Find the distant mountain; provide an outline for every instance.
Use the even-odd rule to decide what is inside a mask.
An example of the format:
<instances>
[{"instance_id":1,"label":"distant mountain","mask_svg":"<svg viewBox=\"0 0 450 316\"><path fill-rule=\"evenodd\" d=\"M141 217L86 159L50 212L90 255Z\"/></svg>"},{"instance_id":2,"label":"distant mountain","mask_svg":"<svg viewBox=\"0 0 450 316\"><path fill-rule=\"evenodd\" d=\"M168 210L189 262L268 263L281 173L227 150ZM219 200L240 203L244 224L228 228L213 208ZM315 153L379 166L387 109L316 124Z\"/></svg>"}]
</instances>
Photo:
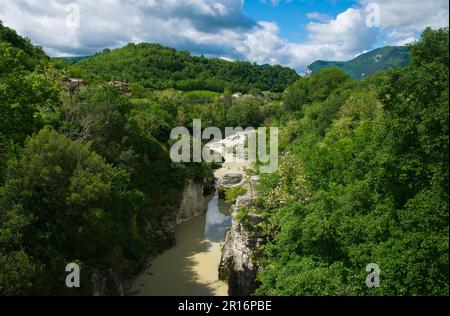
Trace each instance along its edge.
<instances>
[{"instance_id":1,"label":"distant mountain","mask_svg":"<svg viewBox=\"0 0 450 316\"><path fill-rule=\"evenodd\" d=\"M79 62L80 61L88 58L92 56L76 56L74 57L58 57L54 58L57 59L65 61L71 63Z\"/></svg>"},{"instance_id":2,"label":"distant mountain","mask_svg":"<svg viewBox=\"0 0 450 316\"><path fill-rule=\"evenodd\" d=\"M347 62L321 61L316 61L308 67L313 73L315 73L324 68L336 67L349 74L354 79L360 79L377 73L387 69L398 67L404 67L408 65L410 61L410 53L408 48L404 46L388 46L382 48L376 49L370 52L363 54L352 60Z\"/></svg>"},{"instance_id":3,"label":"distant mountain","mask_svg":"<svg viewBox=\"0 0 450 316\"><path fill-rule=\"evenodd\" d=\"M207 90L219 92L229 91L234 92L247 92L255 89L263 91L281 92L298 79L299 75L292 69L280 66L260 65L253 63L241 61L232 62L215 58L206 58L202 56L194 56L186 51L180 51L157 44L141 43L139 44L129 44L122 48L111 50L107 49L93 56L71 64L69 68L71 76L81 78L90 84L108 81L112 79L134 83L150 89L161 90L173 88L179 90L189 91L196 90Z\"/></svg>"}]
</instances>

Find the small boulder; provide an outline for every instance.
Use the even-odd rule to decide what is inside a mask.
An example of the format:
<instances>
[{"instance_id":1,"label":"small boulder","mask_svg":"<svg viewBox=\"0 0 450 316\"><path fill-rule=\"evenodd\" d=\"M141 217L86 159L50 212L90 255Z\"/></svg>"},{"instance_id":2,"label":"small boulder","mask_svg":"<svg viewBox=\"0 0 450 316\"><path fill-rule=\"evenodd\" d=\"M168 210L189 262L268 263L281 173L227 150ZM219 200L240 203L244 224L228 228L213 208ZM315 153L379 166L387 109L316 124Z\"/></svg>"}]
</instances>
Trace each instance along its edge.
<instances>
[{"instance_id":1,"label":"small boulder","mask_svg":"<svg viewBox=\"0 0 450 316\"><path fill-rule=\"evenodd\" d=\"M241 174L226 174L219 180L218 185L222 187L229 188L235 187L241 183L243 179L243 175Z\"/></svg>"},{"instance_id":2,"label":"small boulder","mask_svg":"<svg viewBox=\"0 0 450 316\"><path fill-rule=\"evenodd\" d=\"M239 197L238 197L235 204L236 208L245 207L249 207L253 205L253 202L255 198L255 196L249 195L244 195Z\"/></svg>"},{"instance_id":3,"label":"small boulder","mask_svg":"<svg viewBox=\"0 0 450 316\"><path fill-rule=\"evenodd\" d=\"M217 187L217 189L219 193L219 197L224 200L226 193L226 191L232 188L235 188L243 185L244 179L243 175L241 174L227 174L218 180Z\"/></svg>"}]
</instances>

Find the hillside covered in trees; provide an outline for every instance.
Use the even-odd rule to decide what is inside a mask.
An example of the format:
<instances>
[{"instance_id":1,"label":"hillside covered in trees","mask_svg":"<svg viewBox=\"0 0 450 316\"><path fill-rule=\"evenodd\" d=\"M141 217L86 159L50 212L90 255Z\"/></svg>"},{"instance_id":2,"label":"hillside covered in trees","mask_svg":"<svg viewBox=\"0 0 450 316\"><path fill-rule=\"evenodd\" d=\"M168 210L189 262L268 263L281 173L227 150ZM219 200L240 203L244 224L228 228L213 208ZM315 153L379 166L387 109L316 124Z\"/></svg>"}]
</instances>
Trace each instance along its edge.
<instances>
[{"instance_id":1,"label":"hillside covered in trees","mask_svg":"<svg viewBox=\"0 0 450 316\"><path fill-rule=\"evenodd\" d=\"M0 26L0 265L0 295L92 295L94 288L93 277L106 281L106 288L114 289L107 283L122 278L142 268L149 256L158 254L172 244L172 237L164 226L164 218L176 208L185 182L197 178L202 179L210 173L208 166L199 164L173 167L170 160L168 140L171 126L176 122L177 110L169 99L148 98L145 102L133 101L119 90L108 85L100 86L75 98L61 88L62 70L58 63L54 64L43 52L8 28ZM68 262L77 262L84 271L82 282L87 285L73 293L65 285L65 267ZM113 291L104 293L118 294Z\"/></svg>"},{"instance_id":2,"label":"hillside covered in trees","mask_svg":"<svg viewBox=\"0 0 450 316\"><path fill-rule=\"evenodd\" d=\"M404 46L386 46L363 54L350 61L345 62L327 61L317 61L310 65L309 68L313 73L318 73L321 69L337 67L348 74L354 79L360 79L367 76L371 76L379 72L393 68L401 68L407 66L410 61L410 53L408 48Z\"/></svg>"},{"instance_id":3,"label":"hillside covered in trees","mask_svg":"<svg viewBox=\"0 0 450 316\"><path fill-rule=\"evenodd\" d=\"M53 59L12 30L0 24L0 295L92 295L96 289L93 279L105 280L106 295L118 295L113 283L118 278L123 280L143 269L147 258L157 255L173 245L172 236L165 225L166 218L179 206L182 188L191 181L203 181L211 176L213 166L209 164L174 164L169 155L171 129L178 126L192 127L192 120L201 118L204 126L280 126L280 167L273 175L261 175L260 194L255 210L243 208L238 214L244 219L245 212L257 212L267 218L262 228L270 243L258 252L259 273L257 295L448 295L448 248L449 244L448 191L448 29L425 30L420 40L410 46L411 62L406 68L389 70L357 81L337 68L323 69L309 78L301 78L292 70L278 66L264 66L197 57L153 44L132 44L70 64ZM65 284L67 262L78 263L83 270L82 289L68 289ZM364 282L370 262L380 265L382 287L369 289ZM89 88L75 94L63 88L62 79L68 75L84 79ZM111 79L124 80L132 87L127 93L106 83ZM230 92L249 92L234 99Z\"/></svg>"},{"instance_id":4,"label":"hillside covered in trees","mask_svg":"<svg viewBox=\"0 0 450 316\"><path fill-rule=\"evenodd\" d=\"M179 51L156 44L140 43L142 44L129 44L122 48L114 50L105 50L92 57L81 60L70 67L70 73L73 77L84 78L89 84L108 81L112 79L136 83L150 89L159 90L172 88L185 91L198 90L209 90L219 92L229 91L234 92L247 92L251 90L282 92L292 83L300 77L294 70L280 66L258 65L241 61L232 62L220 59L209 58L192 56L189 52Z\"/></svg>"},{"instance_id":5,"label":"hillside covered in trees","mask_svg":"<svg viewBox=\"0 0 450 316\"><path fill-rule=\"evenodd\" d=\"M448 176L449 166L448 145L449 129L448 66L448 28L436 31L426 29L419 42L410 45L412 58L409 67L387 71L364 81L354 81L336 69L326 69L307 79L301 79L288 89L285 100L286 112L270 123L274 126L287 126L283 130L284 155L278 172L263 179L260 207L271 223L266 228L273 237L260 260L264 270L259 276L261 285L256 294L268 295L448 295L449 287L449 233ZM368 273L365 268L370 263L377 264L381 271L381 287L369 289L364 282Z\"/></svg>"}]
</instances>

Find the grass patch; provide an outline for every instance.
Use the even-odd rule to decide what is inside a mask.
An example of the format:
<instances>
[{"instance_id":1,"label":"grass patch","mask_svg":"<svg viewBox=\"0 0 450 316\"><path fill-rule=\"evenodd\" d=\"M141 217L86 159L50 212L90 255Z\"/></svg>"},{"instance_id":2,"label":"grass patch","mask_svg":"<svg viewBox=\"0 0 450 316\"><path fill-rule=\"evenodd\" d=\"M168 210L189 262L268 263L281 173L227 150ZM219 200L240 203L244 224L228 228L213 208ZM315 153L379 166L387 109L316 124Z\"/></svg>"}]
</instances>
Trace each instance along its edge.
<instances>
[{"instance_id":1,"label":"grass patch","mask_svg":"<svg viewBox=\"0 0 450 316\"><path fill-rule=\"evenodd\" d=\"M238 197L241 196L245 195L247 193L247 189L240 187L236 188L233 188L226 191L225 198L227 202L231 203L235 203Z\"/></svg>"}]
</instances>

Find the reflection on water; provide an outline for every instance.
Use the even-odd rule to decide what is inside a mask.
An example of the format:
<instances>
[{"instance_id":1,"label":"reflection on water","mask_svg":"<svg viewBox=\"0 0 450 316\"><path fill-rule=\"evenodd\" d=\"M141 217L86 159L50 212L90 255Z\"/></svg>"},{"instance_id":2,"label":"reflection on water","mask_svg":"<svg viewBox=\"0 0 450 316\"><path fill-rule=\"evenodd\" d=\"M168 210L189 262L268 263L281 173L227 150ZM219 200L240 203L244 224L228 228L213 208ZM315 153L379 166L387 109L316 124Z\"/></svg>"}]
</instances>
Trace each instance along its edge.
<instances>
[{"instance_id":1,"label":"reflection on water","mask_svg":"<svg viewBox=\"0 0 450 316\"><path fill-rule=\"evenodd\" d=\"M227 215L230 206L220 199L216 192L206 200L209 201L207 214L193 219L190 221L178 226L176 237L177 245L154 260L151 267L136 279L130 291L131 295L148 296L226 296L228 291L227 283L218 280L218 271L221 255L221 244L224 240L227 230L231 223L231 217Z\"/></svg>"},{"instance_id":2,"label":"reflection on water","mask_svg":"<svg viewBox=\"0 0 450 316\"><path fill-rule=\"evenodd\" d=\"M219 198L219 193L216 191L213 195L211 200L208 205L208 210L206 215L205 236L206 239L212 242L223 242L225 239L227 231L231 224L231 217L229 214L230 205L224 201Z\"/></svg>"}]
</instances>

